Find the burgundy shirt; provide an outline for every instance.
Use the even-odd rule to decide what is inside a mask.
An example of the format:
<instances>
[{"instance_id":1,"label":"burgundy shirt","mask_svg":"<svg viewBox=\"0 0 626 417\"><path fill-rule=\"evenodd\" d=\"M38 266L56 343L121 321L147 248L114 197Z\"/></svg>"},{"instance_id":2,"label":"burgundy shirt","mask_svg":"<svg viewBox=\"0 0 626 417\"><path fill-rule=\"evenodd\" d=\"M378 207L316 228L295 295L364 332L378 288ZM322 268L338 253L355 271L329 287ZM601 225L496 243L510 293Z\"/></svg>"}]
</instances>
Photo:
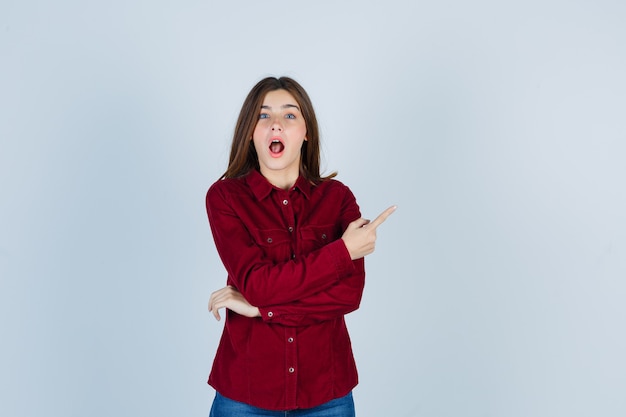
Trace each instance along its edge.
<instances>
[{"instance_id":1,"label":"burgundy shirt","mask_svg":"<svg viewBox=\"0 0 626 417\"><path fill-rule=\"evenodd\" d=\"M222 396L261 408L279 410L314 407L349 393L357 385L357 373L344 315L357 309L361 300L365 276L363 259L352 261L341 237L348 224L361 216L352 192L337 180L328 180L315 187L302 177L287 191L274 187L256 170L244 177L217 181L208 191L206 201L208 215L216 247L228 274L227 283L237 288L251 304L259 308L262 317L248 318L227 310L225 325L208 381Z\"/></svg>"}]
</instances>

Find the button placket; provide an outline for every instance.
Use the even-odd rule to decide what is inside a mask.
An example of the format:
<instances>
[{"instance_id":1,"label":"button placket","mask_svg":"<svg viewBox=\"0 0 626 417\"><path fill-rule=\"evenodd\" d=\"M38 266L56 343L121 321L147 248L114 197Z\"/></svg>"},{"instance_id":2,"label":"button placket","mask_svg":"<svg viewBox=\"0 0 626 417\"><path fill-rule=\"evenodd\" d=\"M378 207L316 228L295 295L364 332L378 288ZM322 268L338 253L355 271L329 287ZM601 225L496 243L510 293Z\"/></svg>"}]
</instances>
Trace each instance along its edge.
<instances>
[{"instance_id":1,"label":"button placket","mask_svg":"<svg viewBox=\"0 0 626 417\"><path fill-rule=\"evenodd\" d=\"M296 404L296 394L298 390L299 370L298 341L298 333L295 327L285 327L283 335L284 350L285 354L283 365L284 367L282 372L286 380L285 398L287 404Z\"/></svg>"},{"instance_id":2,"label":"button placket","mask_svg":"<svg viewBox=\"0 0 626 417\"><path fill-rule=\"evenodd\" d=\"M294 205L293 200L289 197L293 197L295 196L285 193L280 193L277 199L281 207L283 218L285 222L285 227L291 236L291 257L292 261L296 256L296 247L297 243L295 218L293 210L294 210Z\"/></svg>"},{"instance_id":3,"label":"button placket","mask_svg":"<svg viewBox=\"0 0 626 417\"><path fill-rule=\"evenodd\" d=\"M287 328L285 331L286 351L286 358L287 371L288 375L295 375L298 367L297 347L295 341L296 336L296 331L292 328Z\"/></svg>"}]
</instances>

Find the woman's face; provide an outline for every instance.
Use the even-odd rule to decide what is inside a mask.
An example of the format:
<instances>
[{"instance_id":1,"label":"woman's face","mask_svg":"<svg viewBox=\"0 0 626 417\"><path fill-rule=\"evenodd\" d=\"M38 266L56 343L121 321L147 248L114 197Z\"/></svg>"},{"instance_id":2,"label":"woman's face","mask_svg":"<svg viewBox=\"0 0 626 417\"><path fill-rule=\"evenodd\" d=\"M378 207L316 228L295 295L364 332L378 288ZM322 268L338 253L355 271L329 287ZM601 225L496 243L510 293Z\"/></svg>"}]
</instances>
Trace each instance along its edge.
<instances>
[{"instance_id":1,"label":"woman's face","mask_svg":"<svg viewBox=\"0 0 626 417\"><path fill-rule=\"evenodd\" d=\"M273 179L278 179L282 185L286 178L295 182L299 174L302 144L306 139L306 124L296 100L287 90L278 89L267 93L259 110L259 116L252 138L259 160L260 171L273 185L278 185Z\"/></svg>"}]
</instances>

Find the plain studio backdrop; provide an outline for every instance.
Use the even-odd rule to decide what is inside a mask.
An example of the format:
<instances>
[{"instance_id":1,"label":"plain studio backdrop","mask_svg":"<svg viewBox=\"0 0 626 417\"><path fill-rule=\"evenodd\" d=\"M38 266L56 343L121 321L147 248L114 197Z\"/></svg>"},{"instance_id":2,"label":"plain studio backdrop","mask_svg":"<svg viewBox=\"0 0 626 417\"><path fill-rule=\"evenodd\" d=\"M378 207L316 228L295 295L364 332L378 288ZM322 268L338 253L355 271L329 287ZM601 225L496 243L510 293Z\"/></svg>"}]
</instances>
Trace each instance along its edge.
<instances>
[{"instance_id":1,"label":"plain studio backdrop","mask_svg":"<svg viewBox=\"0 0 626 417\"><path fill-rule=\"evenodd\" d=\"M209 294L225 284L226 275L214 247L204 207L205 190L225 171L233 128L244 96L256 82L267 75L289 75L301 82L311 95L322 128L324 172L339 171L339 179L353 189L365 217L372 218L393 203L400 208L379 230L378 251L367 258L367 283L361 308L347 317L361 379L355 393L358 416L498 417L625 416L626 403L626 3L619 1L265 1L1 1L0 19L0 415L8 417L207 416L214 391L205 384L223 326L205 310Z\"/></svg>"}]
</instances>

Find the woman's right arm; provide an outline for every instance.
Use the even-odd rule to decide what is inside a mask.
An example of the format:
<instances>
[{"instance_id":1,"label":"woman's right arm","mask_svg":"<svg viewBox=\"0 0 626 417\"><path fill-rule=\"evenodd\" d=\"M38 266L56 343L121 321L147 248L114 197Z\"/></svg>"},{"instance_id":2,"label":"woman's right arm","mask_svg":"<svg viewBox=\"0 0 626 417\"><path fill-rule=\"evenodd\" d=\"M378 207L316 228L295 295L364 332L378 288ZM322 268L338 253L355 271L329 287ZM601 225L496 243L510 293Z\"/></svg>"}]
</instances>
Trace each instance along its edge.
<instances>
[{"instance_id":1,"label":"woman's right arm","mask_svg":"<svg viewBox=\"0 0 626 417\"><path fill-rule=\"evenodd\" d=\"M253 239L248 230L233 208L228 190L217 184L208 191L206 202L208 215L216 247L233 285L251 305L258 307L286 304L313 295L330 287L356 272L351 256L343 240L339 239L294 260L275 262L267 258L262 250Z\"/></svg>"},{"instance_id":2,"label":"woman's right arm","mask_svg":"<svg viewBox=\"0 0 626 417\"><path fill-rule=\"evenodd\" d=\"M354 311L359 307L365 282L364 257L374 251L376 238L376 229L381 224L395 211L396 207L392 206L387 209L372 222L360 218L350 223L343 234L342 239L346 245L356 268L356 272L327 289L311 296L303 298L286 305L268 306L254 310L256 315L263 317L264 321L290 326L308 325L334 319Z\"/></svg>"}]
</instances>

